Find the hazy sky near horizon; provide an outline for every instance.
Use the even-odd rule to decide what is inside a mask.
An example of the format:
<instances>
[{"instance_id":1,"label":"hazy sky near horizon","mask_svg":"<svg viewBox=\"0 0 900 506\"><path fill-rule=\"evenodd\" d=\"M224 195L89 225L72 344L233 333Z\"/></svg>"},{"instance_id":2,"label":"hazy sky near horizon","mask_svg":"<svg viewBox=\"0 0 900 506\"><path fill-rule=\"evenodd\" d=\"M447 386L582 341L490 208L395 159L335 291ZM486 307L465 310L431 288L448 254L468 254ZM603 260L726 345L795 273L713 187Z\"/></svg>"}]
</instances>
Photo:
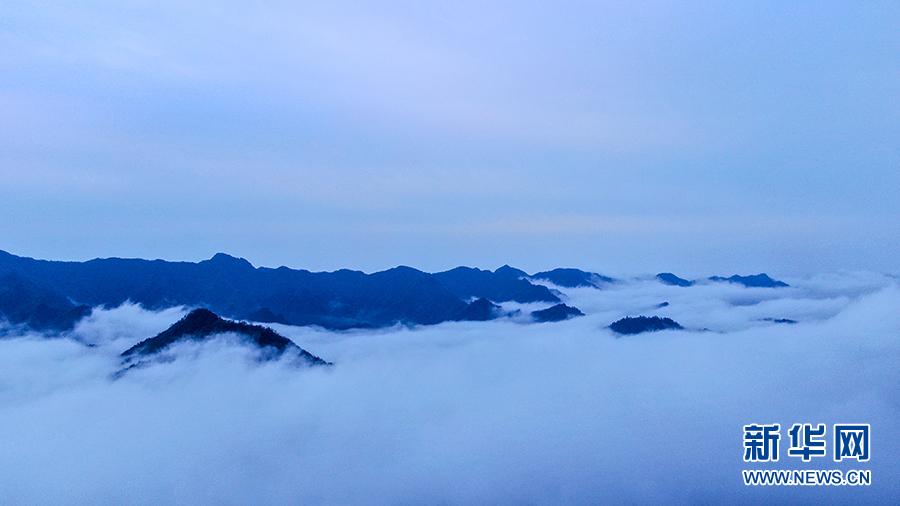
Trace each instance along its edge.
<instances>
[{"instance_id":1,"label":"hazy sky near horizon","mask_svg":"<svg viewBox=\"0 0 900 506\"><path fill-rule=\"evenodd\" d=\"M347 267L371 272L403 264L434 272L462 265L493 269L505 262L530 272L569 265L608 273L673 271L685 276L765 272L790 276L855 268L897 273L900 250L900 8L896 1L854 2L465 2L117 2L9 1L0 7L0 249L19 255L68 261L115 256L197 261L223 251L260 265L329 270Z\"/></svg>"}]
</instances>

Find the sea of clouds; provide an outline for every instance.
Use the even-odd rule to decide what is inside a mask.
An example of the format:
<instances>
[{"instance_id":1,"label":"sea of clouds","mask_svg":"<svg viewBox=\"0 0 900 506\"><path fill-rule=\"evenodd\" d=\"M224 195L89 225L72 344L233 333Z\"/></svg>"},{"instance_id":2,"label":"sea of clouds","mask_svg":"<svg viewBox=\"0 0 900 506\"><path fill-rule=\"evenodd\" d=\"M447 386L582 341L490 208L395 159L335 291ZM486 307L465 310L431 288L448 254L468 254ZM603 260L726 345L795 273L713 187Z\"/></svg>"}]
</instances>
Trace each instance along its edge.
<instances>
[{"instance_id":1,"label":"sea of clouds","mask_svg":"<svg viewBox=\"0 0 900 506\"><path fill-rule=\"evenodd\" d=\"M786 279L791 288L749 288L729 283L707 283L682 289L639 277L599 289L558 289L587 316L556 323L525 324L522 317L484 322L457 322L425 327L330 332L314 327L271 326L312 353L334 363L332 367L299 367L291 360L258 363L255 352L229 338L176 345L169 361L115 375L121 368L120 352L176 322L189 308L152 312L135 305L96 310L70 333L49 337L6 327L0 344L0 504L230 505L291 504L899 504L900 498L900 287L896 278L868 273L845 273L805 279ZM871 486L744 486L741 469L871 469ZM830 435L834 423L871 424L871 461L833 461ZM781 424L780 460L773 463L743 462L743 426L754 423ZM809 463L787 455L789 427L796 422L827 425L828 454ZM606 327L619 318L639 315L672 317L686 329L618 337ZM505 304L524 313L545 306Z\"/></svg>"}]
</instances>

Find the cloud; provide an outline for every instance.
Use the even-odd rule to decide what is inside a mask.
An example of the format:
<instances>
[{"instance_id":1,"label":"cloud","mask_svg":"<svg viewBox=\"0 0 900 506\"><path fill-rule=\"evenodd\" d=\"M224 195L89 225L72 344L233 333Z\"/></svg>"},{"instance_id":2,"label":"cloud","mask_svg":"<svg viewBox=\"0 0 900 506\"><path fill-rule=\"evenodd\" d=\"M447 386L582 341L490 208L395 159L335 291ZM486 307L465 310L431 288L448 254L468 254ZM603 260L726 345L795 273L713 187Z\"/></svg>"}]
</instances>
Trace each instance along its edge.
<instances>
[{"instance_id":1,"label":"cloud","mask_svg":"<svg viewBox=\"0 0 900 506\"><path fill-rule=\"evenodd\" d=\"M493 504L699 503L885 504L897 502L900 436L893 431L900 413L897 385L900 289L895 280L866 273L792 280L788 289L751 289L720 283L681 288L638 278L601 290L568 289L568 301L588 314L562 323L525 325L514 321L459 322L427 327L331 332L309 327L274 326L305 349L335 363L334 367L295 368L286 361L259 364L251 351L225 339L173 349L175 359L110 379L123 349L165 328L185 313L180 307L155 314L133 305L96 311L65 339L23 335L0 340L0 448L0 495L6 504L392 504L404 503ZM808 464L785 455L786 428L797 423L871 423L872 461L834 463L830 456ZM873 483L870 487L747 487L741 482L741 468L872 469ZM782 459L774 465L743 463L742 426L751 423L782 423ZM618 338L605 327L620 316L650 313L673 317L689 329ZM795 325L760 322L761 317L798 319ZM654 312L652 307L665 300L671 305Z\"/></svg>"}]
</instances>

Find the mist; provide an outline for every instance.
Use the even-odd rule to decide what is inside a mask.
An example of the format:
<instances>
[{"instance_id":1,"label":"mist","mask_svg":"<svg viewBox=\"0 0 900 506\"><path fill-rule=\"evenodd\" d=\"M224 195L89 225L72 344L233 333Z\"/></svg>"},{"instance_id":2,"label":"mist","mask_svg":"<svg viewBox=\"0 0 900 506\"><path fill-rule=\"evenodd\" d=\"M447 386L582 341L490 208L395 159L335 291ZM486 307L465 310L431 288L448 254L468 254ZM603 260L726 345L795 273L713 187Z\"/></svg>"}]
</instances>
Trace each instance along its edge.
<instances>
[{"instance_id":1,"label":"mist","mask_svg":"<svg viewBox=\"0 0 900 506\"><path fill-rule=\"evenodd\" d=\"M270 326L305 349L335 364L329 367L299 367L289 359L262 363L232 336L174 346L171 360L116 376L122 351L176 322L190 307L153 312L131 304L95 311L68 334L45 336L6 326L0 344L0 493L3 504L647 504L780 503L803 504L896 504L900 499L900 439L896 431L900 417L900 288L896 279L872 273L843 273L787 280L791 288L750 288L728 283L707 283L685 288L664 285L650 278L633 278L601 289L553 287L587 315L558 323L524 324L522 318L337 332L312 327ZM833 462L831 442L826 456L808 463L786 455L786 429L795 423L827 424L870 423L872 460ZM741 469L872 469L872 486L748 487L741 479ZM782 455L778 463L743 462L743 426L751 423L782 424ZM606 327L623 316L671 316L686 329L619 337ZM544 306L521 305L522 313Z\"/></svg>"}]
</instances>

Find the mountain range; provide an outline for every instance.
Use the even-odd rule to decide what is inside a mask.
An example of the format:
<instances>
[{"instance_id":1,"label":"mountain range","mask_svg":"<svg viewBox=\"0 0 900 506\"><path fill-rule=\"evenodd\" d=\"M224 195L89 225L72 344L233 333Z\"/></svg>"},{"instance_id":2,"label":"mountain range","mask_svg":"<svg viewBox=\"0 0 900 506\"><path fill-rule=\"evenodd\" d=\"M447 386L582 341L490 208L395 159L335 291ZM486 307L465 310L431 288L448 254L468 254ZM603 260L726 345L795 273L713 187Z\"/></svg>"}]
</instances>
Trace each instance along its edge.
<instances>
[{"instance_id":1,"label":"mountain range","mask_svg":"<svg viewBox=\"0 0 900 506\"><path fill-rule=\"evenodd\" d=\"M68 330L95 307L116 307L128 301L152 310L178 306L204 308L230 319L297 325L317 325L327 329L376 328L398 324L427 325L450 321L485 321L505 315L500 303L547 303L547 309L530 312L534 321L557 321L582 314L578 309L563 305L560 292L543 285L542 281L563 288L591 287L600 290L617 280L599 274L575 269L558 269L530 274L506 265L493 271L462 267L431 274L404 265L372 274L344 269L332 272L313 272L282 267L255 267L245 259L219 253L207 260L196 262L111 258L74 262L39 260L0 252L0 319L37 330ZM754 276L709 279L742 283L748 286L788 286L762 274ZM689 286L690 282L670 274L659 274L660 281Z\"/></svg>"},{"instance_id":2,"label":"mountain range","mask_svg":"<svg viewBox=\"0 0 900 506\"><path fill-rule=\"evenodd\" d=\"M763 272L759 274L746 276L734 275L727 278L719 276L713 276L708 278L709 281L718 282L727 282L740 284L746 287L753 288L759 287L768 288L790 287L787 283L773 279ZM679 277L671 273L657 273L656 278L662 283L675 286L686 287L693 286L698 281L690 281Z\"/></svg>"},{"instance_id":3,"label":"mountain range","mask_svg":"<svg viewBox=\"0 0 900 506\"><path fill-rule=\"evenodd\" d=\"M506 265L493 271L462 267L432 274L403 266L371 274L345 269L332 272L313 272L282 267L277 268L255 267L246 260L220 253L207 260L195 263L154 260L111 258L77 262L37 260L0 251L0 316L14 324L22 324L38 330L67 330L95 306L116 307L126 302L137 303L148 309L182 306L208 309L227 318L269 323L321 326L328 329L375 328L398 324L427 325L450 321L483 321L502 316L502 309L496 304L504 302L559 304L559 294L533 280L527 273ZM584 279L608 279L593 273L570 269L568 273Z\"/></svg>"}]
</instances>

